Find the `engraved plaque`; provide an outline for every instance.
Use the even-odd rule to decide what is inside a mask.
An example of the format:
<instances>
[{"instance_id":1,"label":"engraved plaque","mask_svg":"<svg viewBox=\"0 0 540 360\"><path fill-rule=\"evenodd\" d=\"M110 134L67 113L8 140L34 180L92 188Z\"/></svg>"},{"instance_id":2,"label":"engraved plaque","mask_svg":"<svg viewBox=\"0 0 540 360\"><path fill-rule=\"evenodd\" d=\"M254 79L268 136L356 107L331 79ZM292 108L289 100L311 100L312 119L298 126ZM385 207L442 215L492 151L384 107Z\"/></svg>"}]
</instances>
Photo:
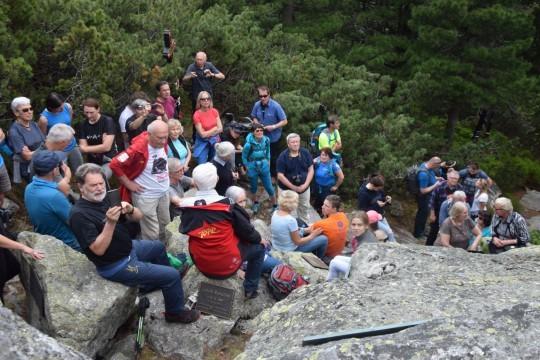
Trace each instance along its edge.
<instances>
[{"instance_id":1,"label":"engraved plaque","mask_svg":"<svg viewBox=\"0 0 540 360\"><path fill-rule=\"evenodd\" d=\"M231 317L232 313L235 292L231 289L219 286L204 282L202 282L199 288L196 309L204 313L211 314L221 318L229 319Z\"/></svg>"}]
</instances>

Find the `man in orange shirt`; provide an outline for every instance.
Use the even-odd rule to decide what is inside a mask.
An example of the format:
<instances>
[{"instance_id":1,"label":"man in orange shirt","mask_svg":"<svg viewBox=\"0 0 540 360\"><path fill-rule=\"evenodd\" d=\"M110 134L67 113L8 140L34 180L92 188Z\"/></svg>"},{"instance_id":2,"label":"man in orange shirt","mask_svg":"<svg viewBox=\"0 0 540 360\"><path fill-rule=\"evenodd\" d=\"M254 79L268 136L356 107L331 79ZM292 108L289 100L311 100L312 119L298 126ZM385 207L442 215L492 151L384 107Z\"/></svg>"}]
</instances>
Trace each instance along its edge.
<instances>
[{"instance_id":1,"label":"man in orange shirt","mask_svg":"<svg viewBox=\"0 0 540 360\"><path fill-rule=\"evenodd\" d=\"M328 239L328 245L325 256L331 259L342 252L346 242L347 233L348 233L349 222L344 212L340 211L341 205L341 200L339 196L335 195L328 195L324 201L322 208L322 213L326 217L312 224L313 229L320 228L322 229L323 233Z\"/></svg>"}]
</instances>

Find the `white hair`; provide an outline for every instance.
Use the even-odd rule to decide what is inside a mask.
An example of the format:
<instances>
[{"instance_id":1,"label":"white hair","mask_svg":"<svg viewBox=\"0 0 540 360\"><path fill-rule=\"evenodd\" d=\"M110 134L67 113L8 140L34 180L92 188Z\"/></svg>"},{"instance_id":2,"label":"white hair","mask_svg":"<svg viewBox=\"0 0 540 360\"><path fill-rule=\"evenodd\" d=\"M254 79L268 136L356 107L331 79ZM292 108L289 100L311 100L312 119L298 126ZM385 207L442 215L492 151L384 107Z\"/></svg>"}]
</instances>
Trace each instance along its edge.
<instances>
[{"instance_id":1,"label":"white hair","mask_svg":"<svg viewBox=\"0 0 540 360\"><path fill-rule=\"evenodd\" d=\"M182 162L178 159L173 157L167 159L168 165L169 173L178 171L180 169L183 167Z\"/></svg>"},{"instance_id":2,"label":"white hair","mask_svg":"<svg viewBox=\"0 0 540 360\"><path fill-rule=\"evenodd\" d=\"M236 203L237 201L241 196L246 194L246 190L238 186L233 186L235 185L228 187L225 193L225 197L227 197L231 199Z\"/></svg>"},{"instance_id":3,"label":"white hair","mask_svg":"<svg viewBox=\"0 0 540 360\"><path fill-rule=\"evenodd\" d=\"M287 144L288 144L291 139L296 138L300 139L300 135L296 133L292 133L288 134L286 138Z\"/></svg>"},{"instance_id":4,"label":"white hair","mask_svg":"<svg viewBox=\"0 0 540 360\"><path fill-rule=\"evenodd\" d=\"M151 134L155 134L154 133L159 127L164 126L168 128L168 126L164 121L158 120L157 119L153 121L147 126L147 132Z\"/></svg>"},{"instance_id":5,"label":"white hair","mask_svg":"<svg viewBox=\"0 0 540 360\"><path fill-rule=\"evenodd\" d=\"M47 135L46 140L54 143L58 143L66 141L71 141L75 133L74 129L70 126L62 123L58 123L51 127Z\"/></svg>"},{"instance_id":6,"label":"white hair","mask_svg":"<svg viewBox=\"0 0 540 360\"><path fill-rule=\"evenodd\" d=\"M466 195L464 191L458 190L453 193L453 200L456 201L465 201L466 199Z\"/></svg>"},{"instance_id":7,"label":"white hair","mask_svg":"<svg viewBox=\"0 0 540 360\"><path fill-rule=\"evenodd\" d=\"M458 201L454 203L449 211L449 216L453 219L454 219L463 212L463 211L468 210L467 206L464 202L460 201Z\"/></svg>"},{"instance_id":8,"label":"white hair","mask_svg":"<svg viewBox=\"0 0 540 360\"><path fill-rule=\"evenodd\" d=\"M512 202L509 198L504 197L500 197L496 199L495 198L494 206L498 206L503 209L503 210L512 212L513 211L513 207Z\"/></svg>"},{"instance_id":9,"label":"white hair","mask_svg":"<svg viewBox=\"0 0 540 360\"><path fill-rule=\"evenodd\" d=\"M31 100L29 98L23 97L17 97L13 99L11 103L11 109L14 114L20 106L25 105L29 105L31 104Z\"/></svg>"}]
</instances>

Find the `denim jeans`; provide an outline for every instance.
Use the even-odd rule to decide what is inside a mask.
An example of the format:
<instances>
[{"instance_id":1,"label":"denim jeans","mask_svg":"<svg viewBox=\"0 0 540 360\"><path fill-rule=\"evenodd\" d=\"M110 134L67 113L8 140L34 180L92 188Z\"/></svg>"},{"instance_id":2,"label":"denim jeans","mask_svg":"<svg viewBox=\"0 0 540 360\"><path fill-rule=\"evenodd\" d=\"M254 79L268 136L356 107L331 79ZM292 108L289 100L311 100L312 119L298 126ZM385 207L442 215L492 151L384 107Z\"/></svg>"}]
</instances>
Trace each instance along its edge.
<instances>
[{"instance_id":1,"label":"denim jeans","mask_svg":"<svg viewBox=\"0 0 540 360\"><path fill-rule=\"evenodd\" d=\"M384 216L383 219L379 221L378 222L377 224L379 229L386 233L389 242L396 242L396 239L394 234L386 218Z\"/></svg>"},{"instance_id":2,"label":"denim jeans","mask_svg":"<svg viewBox=\"0 0 540 360\"><path fill-rule=\"evenodd\" d=\"M299 246L295 249L295 251L307 253L312 252L318 257L322 259L326 251L328 243L328 238L324 235L319 235L306 244Z\"/></svg>"},{"instance_id":3,"label":"denim jeans","mask_svg":"<svg viewBox=\"0 0 540 360\"><path fill-rule=\"evenodd\" d=\"M259 282L263 265L265 253L264 247L260 244L249 244L251 245L241 247L242 259L243 261L247 261L247 268L245 273L244 286L245 291L248 292L254 291L258 289Z\"/></svg>"},{"instance_id":4,"label":"denim jeans","mask_svg":"<svg viewBox=\"0 0 540 360\"><path fill-rule=\"evenodd\" d=\"M261 273L270 273L273 269L276 266L281 263L283 262L273 257L269 254L268 253L265 257L262 267Z\"/></svg>"},{"instance_id":5,"label":"denim jeans","mask_svg":"<svg viewBox=\"0 0 540 360\"><path fill-rule=\"evenodd\" d=\"M429 208L429 202L430 194L421 194L416 197L418 209L416 215L413 235L416 237L420 237L424 235L425 228L426 224L429 214L430 209Z\"/></svg>"},{"instance_id":6,"label":"denim jeans","mask_svg":"<svg viewBox=\"0 0 540 360\"><path fill-rule=\"evenodd\" d=\"M147 289L160 288L163 294L165 305L165 312L170 313L177 314L184 309L184 296L180 274L177 270L170 266L164 246L161 242L148 240L132 240L133 247L130 255L130 259L119 270L112 274L108 270L115 265L99 268L97 269L99 274L103 277L109 280L133 287L139 287ZM125 262L124 258L117 263Z\"/></svg>"},{"instance_id":7,"label":"denim jeans","mask_svg":"<svg viewBox=\"0 0 540 360\"><path fill-rule=\"evenodd\" d=\"M247 164L247 173L250 183L250 192L255 195L257 192L258 179L260 178L264 188L270 197L274 196L275 192L272 184L270 170L267 160L262 160L258 161L253 161Z\"/></svg>"}]
</instances>

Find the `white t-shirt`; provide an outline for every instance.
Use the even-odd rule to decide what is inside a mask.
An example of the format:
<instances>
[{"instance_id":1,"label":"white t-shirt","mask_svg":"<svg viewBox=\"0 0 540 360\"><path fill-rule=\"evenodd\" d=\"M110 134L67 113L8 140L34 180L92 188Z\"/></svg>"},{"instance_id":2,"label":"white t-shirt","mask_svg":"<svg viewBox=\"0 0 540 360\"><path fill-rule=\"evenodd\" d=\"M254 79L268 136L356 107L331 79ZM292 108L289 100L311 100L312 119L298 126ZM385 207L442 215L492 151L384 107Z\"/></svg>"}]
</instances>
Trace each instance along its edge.
<instances>
[{"instance_id":1,"label":"white t-shirt","mask_svg":"<svg viewBox=\"0 0 540 360\"><path fill-rule=\"evenodd\" d=\"M471 209L471 213L475 215L479 212L481 203L488 203L489 199L489 197L487 193L481 193L477 190L476 194L475 195Z\"/></svg>"},{"instance_id":2,"label":"white t-shirt","mask_svg":"<svg viewBox=\"0 0 540 360\"><path fill-rule=\"evenodd\" d=\"M126 106L120 115L119 120L120 131L123 133L126 133L126 123L127 119L131 117L134 113L129 106Z\"/></svg>"},{"instance_id":3,"label":"white t-shirt","mask_svg":"<svg viewBox=\"0 0 540 360\"><path fill-rule=\"evenodd\" d=\"M170 183L169 179L167 159L167 154L163 148L154 148L148 144L149 157L145 169L134 181L145 188L140 194L143 196L151 198L160 198L164 193L168 192Z\"/></svg>"}]
</instances>

